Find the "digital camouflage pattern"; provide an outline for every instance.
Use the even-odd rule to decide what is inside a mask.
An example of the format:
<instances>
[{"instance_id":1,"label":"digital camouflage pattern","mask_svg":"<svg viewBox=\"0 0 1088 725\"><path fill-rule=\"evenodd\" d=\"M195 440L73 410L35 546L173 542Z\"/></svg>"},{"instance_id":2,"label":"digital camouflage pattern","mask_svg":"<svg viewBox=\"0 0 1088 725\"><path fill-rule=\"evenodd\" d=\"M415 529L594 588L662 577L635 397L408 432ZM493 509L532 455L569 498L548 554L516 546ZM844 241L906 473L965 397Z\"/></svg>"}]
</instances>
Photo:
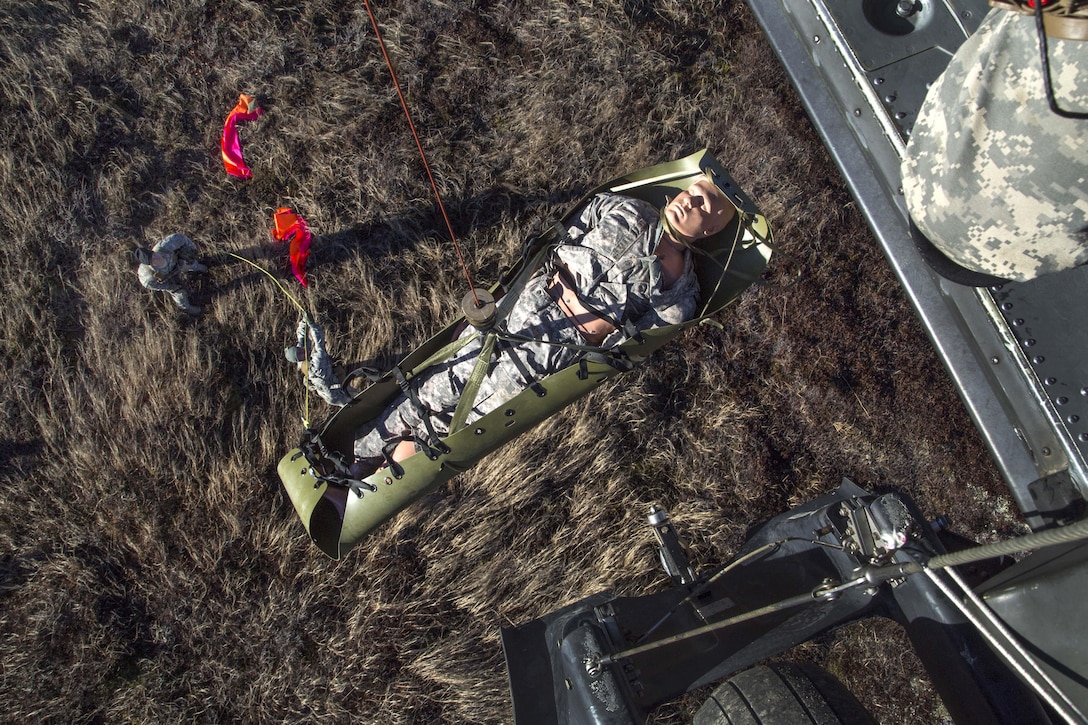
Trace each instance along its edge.
<instances>
[{"instance_id":1,"label":"digital camouflage pattern","mask_svg":"<svg viewBox=\"0 0 1088 725\"><path fill-rule=\"evenodd\" d=\"M536 380L573 363L580 350L565 345L583 346L586 342L547 291L557 260L565 266L586 304L622 322L630 319L639 330L682 322L694 315L699 291L690 252L685 251L685 266L682 275L668 290L663 287L661 268L654 253L662 234L658 210L644 201L607 193L596 196L584 206L569 227L569 241L555 250L552 261L542 266L527 282L505 321L506 330L533 340L515 343L494 357L488 375L481 385L467 422L471 423L521 392L529 383L509 356L514 353ZM481 338L471 326L462 334L478 336L445 363L433 368L412 382L420 400L432 414L431 422L438 434L444 436L481 349ZM414 403L402 394L382 415L359 432L354 451L359 458L377 458L386 443L408 433L427 439L426 426ZM621 329L607 337L601 347L612 347L626 338Z\"/></svg>"},{"instance_id":2,"label":"digital camouflage pattern","mask_svg":"<svg viewBox=\"0 0 1088 725\"><path fill-rule=\"evenodd\" d=\"M197 248L191 239L184 234L176 233L168 236L155 245L153 251L159 254L162 260L158 266L140 263L137 271L140 282L148 290L167 292L179 309L190 314L200 314L201 308L190 304L187 292L184 286L182 275L192 272L205 272L208 268L199 262Z\"/></svg>"},{"instance_id":3,"label":"digital camouflage pattern","mask_svg":"<svg viewBox=\"0 0 1088 725\"><path fill-rule=\"evenodd\" d=\"M1020 282L1088 262L1088 121L1063 118L1051 112L1046 99L1038 39L1033 18L1002 10L991 10L975 34L964 43L928 93L912 133L902 166L903 188L910 215L922 232L950 259L969 269ZM1050 38L1048 42L1053 87L1060 107L1075 111L1088 111L1088 43Z\"/></svg>"},{"instance_id":4,"label":"digital camouflage pattern","mask_svg":"<svg viewBox=\"0 0 1088 725\"><path fill-rule=\"evenodd\" d=\"M299 321L296 333L296 348L306 351L306 373L308 385L326 402L331 405L344 406L351 402L351 397L335 377L331 358L327 350L325 335L321 327L311 319L304 318Z\"/></svg>"},{"instance_id":5,"label":"digital camouflage pattern","mask_svg":"<svg viewBox=\"0 0 1088 725\"><path fill-rule=\"evenodd\" d=\"M1079 40L1088 40L1088 12L1088 0L1043 0L1042 12L1045 31L1051 37ZM1034 0L989 0L992 7L1000 8L1027 15L1036 15L1036 9Z\"/></svg>"}]
</instances>

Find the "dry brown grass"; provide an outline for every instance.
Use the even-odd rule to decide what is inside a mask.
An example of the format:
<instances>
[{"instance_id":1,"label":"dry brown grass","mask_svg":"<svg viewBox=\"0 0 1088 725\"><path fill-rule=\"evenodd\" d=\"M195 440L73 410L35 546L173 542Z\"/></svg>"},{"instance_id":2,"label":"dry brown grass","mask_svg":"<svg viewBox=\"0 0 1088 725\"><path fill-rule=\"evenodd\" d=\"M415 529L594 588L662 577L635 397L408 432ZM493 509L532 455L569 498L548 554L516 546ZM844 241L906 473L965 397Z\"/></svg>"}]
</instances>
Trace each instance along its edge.
<instances>
[{"instance_id":1,"label":"dry brown grass","mask_svg":"<svg viewBox=\"0 0 1088 725\"><path fill-rule=\"evenodd\" d=\"M276 478L275 464L299 434L305 399L297 376L281 358L297 316L269 280L225 256L196 293L207 313L190 323L138 286L128 249L183 230L209 255L250 254L283 273L283 260L267 255L272 209L291 204L307 217L316 236L305 303L326 325L333 349L343 360L386 364L448 319L465 288L361 4L333 0L113 2L0 2L0 210L3 380L0 434L0 716L5 722L257 722L502 723L511 719L497 631L607 587L630 595L663 586L642 516L650 502L667 506L700 565L719 562L738 546L747 524L837 485L841 477L911 492L929 514L949 513L967 536L1017 529L1008 510L996 518L972 502L1004 500L999 478L901 292L744 4L706 0L525 2L406 0L376 3L383 30L471 270L484 285L583 191L610 176L710 146L769 216L790 259L777 261L768 287L754 289L713 327L691 331L635 374L593 395L409 509L337 564L327 560L307 540ZM849 629L794 653L835 669L886 722L930 722L941 714L915 662L896 637L871 626ZM258 95L269 113L242 131L254 179L243 184L224 175L216 147L223 119L241 91ZM656 723L684 723L700 700L697 693L654 714Z\"/></svg>"}]
</instances>

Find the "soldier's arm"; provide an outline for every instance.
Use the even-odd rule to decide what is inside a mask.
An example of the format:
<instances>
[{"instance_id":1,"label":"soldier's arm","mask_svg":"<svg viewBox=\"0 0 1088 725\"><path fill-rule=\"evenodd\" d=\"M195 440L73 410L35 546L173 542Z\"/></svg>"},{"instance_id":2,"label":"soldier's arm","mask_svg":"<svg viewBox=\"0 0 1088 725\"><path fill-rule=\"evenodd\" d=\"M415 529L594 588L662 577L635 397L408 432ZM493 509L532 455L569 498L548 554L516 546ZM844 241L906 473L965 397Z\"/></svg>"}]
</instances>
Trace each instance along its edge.
<instances>
[{"instance_id":1,"label":"soldier's arm","mask_svg":"<svg viewBox=\"0 0 1088 725\"><path fill-rule=\"evenodd\" d=\"M175 282L167 280L168 281L160 281L156 279L152 279L143 283L147 289L157 291L172 292L179 288L179 285Z\"/></svg>"},{"instance_id":2,"label":"soldier's arm","mask_svg":"<svg viewBox=\"0 0 1088 725\"><path fill-rule=\"evenodd\" d=\"M616 204L620 197L606 193L602 193L595 196L581 207L568 226L575 241L586 233L594 229Z\"/></svg>"},{"instance_id":3,"label":"soldier's arm","mask_svg":"<svg viewBox=\"0 0 1088 725\"><path fill-rule=\"evenodd\" d=\"M163 240L155 247L155 251L174 253L185 259L195 259L197 256L197 250L195 245L191 239L185 235L180 233L175 233L167 237Z\"/></svg>"},{"instance_id":4,"label":"soldier's arm","mask_svg":"<svg viewBox=\"0 0 1088 725\"><path fill-rule=\"evenodd\" d=\"M178 286L177 282L169 278L161 280L152 272L147 268L141 267L138 272L139 278L142 285L149 290L171 292L175 290Z\"/></svg>"}]
</instances>

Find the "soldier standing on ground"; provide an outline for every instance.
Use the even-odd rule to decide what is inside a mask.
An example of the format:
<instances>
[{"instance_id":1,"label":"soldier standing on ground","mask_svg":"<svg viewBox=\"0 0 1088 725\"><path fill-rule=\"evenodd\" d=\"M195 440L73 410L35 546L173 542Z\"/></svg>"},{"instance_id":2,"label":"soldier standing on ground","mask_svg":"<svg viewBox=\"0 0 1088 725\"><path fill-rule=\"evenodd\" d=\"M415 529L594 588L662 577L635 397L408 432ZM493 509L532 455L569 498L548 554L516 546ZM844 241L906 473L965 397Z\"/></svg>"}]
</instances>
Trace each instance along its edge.
<instances>
[{"instance_id":1,"label":"soldier standing on ground","mask_svg":"<svg viewBox=\"0 0 1088 725\"><path fill-rule=\"evenodd\" d=\"M168 236L155 245L153 249L139 248L134 252L140 263L138 273L141 284L149 290L167 292L179 309L193 316L199 315L202 311L202 307L191 305L183 281L183 274L207 272L208 267L199 261L196 246L190 238L183 234L176 233Z\"/></svg>"}]
</instances>

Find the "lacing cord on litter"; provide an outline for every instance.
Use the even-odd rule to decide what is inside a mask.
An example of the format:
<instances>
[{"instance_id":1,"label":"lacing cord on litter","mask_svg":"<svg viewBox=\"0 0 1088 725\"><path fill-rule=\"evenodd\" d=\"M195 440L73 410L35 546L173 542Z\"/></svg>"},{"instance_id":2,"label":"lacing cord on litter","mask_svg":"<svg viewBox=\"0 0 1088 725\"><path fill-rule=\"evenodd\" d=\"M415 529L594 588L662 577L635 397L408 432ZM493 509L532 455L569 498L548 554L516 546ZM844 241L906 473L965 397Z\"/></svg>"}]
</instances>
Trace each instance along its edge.
<instances>
[{"instance_id":1,"label":"lacing cord on litter","mask_svg":"<svg viewBox=\"0 0 1088 725\"><path fill-rule=\"evenodd\" d=\"M299 445L299 451L292 459L305 458L309 466L309 472L315 480L314 489L319 488L323 483L347 488L361 498L365 491L373 492L377 490L376 486L358 478L352 471L352 466L359 461L353 454L350 462L342 455L327 448L316 430L306 428ZM326 470L331 465L332 471Z\"/></svg>"}]
</instances>

